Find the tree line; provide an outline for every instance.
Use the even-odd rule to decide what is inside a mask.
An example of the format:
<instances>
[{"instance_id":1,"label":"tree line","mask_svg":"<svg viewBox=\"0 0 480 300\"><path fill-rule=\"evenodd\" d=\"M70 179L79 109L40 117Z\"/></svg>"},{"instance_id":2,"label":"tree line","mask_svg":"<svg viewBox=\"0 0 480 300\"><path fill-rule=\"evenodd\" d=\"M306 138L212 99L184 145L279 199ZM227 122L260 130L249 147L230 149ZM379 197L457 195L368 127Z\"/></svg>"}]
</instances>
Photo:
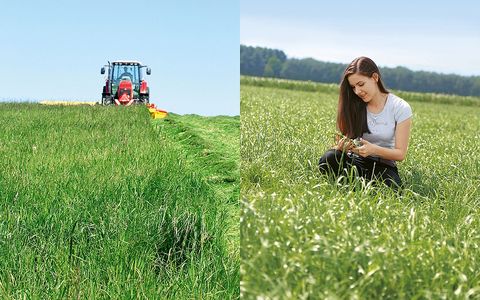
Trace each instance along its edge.
<instances>
[{"instance_id":1,"label":"tree line","mask_svg":"<svg viewBox=\"0 0 480 300\"><path fill-rule=\"evenodd\" d=\"M298 80L331 83L339 83L347 64L335 63L320 61L310 58L299 59L293 58L288 58L285 53L281 50L240 45L240 74L245 75L264 77L271 77ZM420 71L413 71L400 66L395 68L383 67L379 67L384 81L388 88L407 91L422 92L428 92L460 95L465 96L480 96L480 76L462 76L454 74L444 74L432 72Z\"/></svg>"}]
</instances>

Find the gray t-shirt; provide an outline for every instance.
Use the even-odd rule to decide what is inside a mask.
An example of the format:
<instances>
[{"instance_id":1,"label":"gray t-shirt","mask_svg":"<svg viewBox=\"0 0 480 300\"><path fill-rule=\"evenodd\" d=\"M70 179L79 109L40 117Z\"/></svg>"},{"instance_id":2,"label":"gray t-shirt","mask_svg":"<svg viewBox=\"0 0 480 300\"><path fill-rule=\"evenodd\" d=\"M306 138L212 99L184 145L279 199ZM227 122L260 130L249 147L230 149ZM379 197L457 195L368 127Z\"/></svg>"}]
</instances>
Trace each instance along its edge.
<instances>
[{"instance_id":1,"label":"gray t-shirt","mask_svg":"<svg viewBox=\"0 0 480 300\"><path fill-rule=\"evenodd\" d=\"M412 111L410 105L404 100L393 94L389 93L383 110L377 114L370 113L367 109L367 121L368 127L371 133L364 133L362 138L372 143L382 147L393 149L395 146L395 133L396 125L412 117ZM390 160L382 160L382 162L395 166L395 162Z\"/></svg>"}]
</instances>

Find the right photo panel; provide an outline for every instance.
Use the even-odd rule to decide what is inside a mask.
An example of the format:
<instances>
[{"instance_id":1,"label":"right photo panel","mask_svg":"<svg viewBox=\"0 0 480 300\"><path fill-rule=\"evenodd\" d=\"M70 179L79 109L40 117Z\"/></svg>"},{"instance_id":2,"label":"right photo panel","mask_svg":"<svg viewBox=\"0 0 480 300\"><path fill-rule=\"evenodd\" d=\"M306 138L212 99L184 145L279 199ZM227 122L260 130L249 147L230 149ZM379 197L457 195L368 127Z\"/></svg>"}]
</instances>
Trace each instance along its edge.
<instances>
[{"instance_id":1,"label":"right photo panel","mask_svg":"<svg viewBox=\"0 0 480 300\"><path fill-rule=\"evenodd\" d=\"M432 1L405 3L300 0L291 2L240 0L240 59L241 169L240 214L241 266L240 295L243 299L480 299L480 157L480 32L479 5L463 0L442 4Z\"/></svg>"}]
</instances>

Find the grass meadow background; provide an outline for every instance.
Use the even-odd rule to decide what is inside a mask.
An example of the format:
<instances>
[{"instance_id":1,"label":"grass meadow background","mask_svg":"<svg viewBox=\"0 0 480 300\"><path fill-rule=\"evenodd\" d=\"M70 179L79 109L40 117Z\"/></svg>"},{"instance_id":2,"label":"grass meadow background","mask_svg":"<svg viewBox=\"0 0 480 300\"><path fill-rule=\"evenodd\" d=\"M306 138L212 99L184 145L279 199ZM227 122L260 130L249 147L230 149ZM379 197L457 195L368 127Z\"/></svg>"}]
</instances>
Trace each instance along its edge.
<instances>
[{"instance_id":1,"label":"grass meadow background","mask_svg":"<svg viewBox=\"0 0 480 300\"><path fill-rule=\"evenodd\" d=\"M398 165L405 188L398 194L383 186L373 186L367 182L349 179L348 184L339 185L335 179L319 174L317 167L319 158L333 144L338 96L338 86L303 82L242 77L241 82L241 284L241 296L245 299L465 299L480 298L480 158L480 98L392 91L410 103L414 113L412 130L407 158Z\"/></svg>"},{"instance_id":2,"label":"grass meadow background","mask_svg":"<svg viewBox=\"0 0 480 300\"><path fill-rule=\"evenodd\" d=\"M239 177L239 117L207 118L171 114L166 120L151 120L145 107L47 106L36 104L0 104L0 266L0 299L30 298L49 299L69 298L158 299L200 298L204 299L239 298L239 246L238 207Z\"/></svg>"}]
</instances>

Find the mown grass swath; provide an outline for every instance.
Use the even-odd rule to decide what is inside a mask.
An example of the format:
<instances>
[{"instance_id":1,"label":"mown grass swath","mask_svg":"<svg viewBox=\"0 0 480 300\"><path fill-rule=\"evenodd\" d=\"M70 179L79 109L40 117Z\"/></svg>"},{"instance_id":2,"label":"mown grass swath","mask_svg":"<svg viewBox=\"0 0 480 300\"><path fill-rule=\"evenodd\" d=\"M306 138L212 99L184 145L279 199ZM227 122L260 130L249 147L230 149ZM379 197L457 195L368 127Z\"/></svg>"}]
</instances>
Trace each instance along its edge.
<instances>
[{"instance_id":1,"label":"mown grass swath","mask_svg":"<svg viewBox=\"0 0 480 300\"><path fill-rule=\"evenodd\" d=\"M195 173L199 174L213 190L220 203L226 204L226 213L225 220L229 225L225 227L226 231L229 252L232 256L233 261L239 261L240 242L239 229L239 216L240 170L240 120L239 116L234 117L226 116L204 117L196 115L183 115L169 114L169 118L162 122L155 123L157 130L176 143Z\"/></svg>"},{"instance_id":2,"label":"mown grass swath","mask_svg":"<svg viewBox=\"0 0 480 300\"><path fill-rule=\"evenodd\" d=\"M224 202L201 174L197 173L176 142L155 129L145 107L79 107L45 106L34 104L1 104L0 109L0 206L0 294L2 298L18 298L26 296L36 298L90 298L94 297L125 298L143 297L150 298L199 298L238 297L238 256L229 254L226 216L231 210L232 204Z\"/></svg>"},{"instance_id":3,"label":"mown grass swath","mask_svg":"<svg viewBox=\"0 0 480 300\"><path fill-rule=\"evenodd\" d=\"M341 182L327 176L320 175L317 168L318 159L333 143L338 92L329 85L306 83L310 87L307 91L300 89L286 89L283 82L263 79L260 87L256 78L242 78L241 95L241 181L241 260L241 295L247 299L259 297L270 298L313 298L404 299L423 298L440 299L480 297L480 247L479 177L480 125L480 99L473 98L466 102L461 96L455 104L434 103L435 96L416 94L414 98L404 94L414 110L412 135L407 159L399 164L400 175L406 185L399 194L386 187L355 179L353 173ZM447 96L454 102L455 96Z\"/></svg>"}]
</instances>

